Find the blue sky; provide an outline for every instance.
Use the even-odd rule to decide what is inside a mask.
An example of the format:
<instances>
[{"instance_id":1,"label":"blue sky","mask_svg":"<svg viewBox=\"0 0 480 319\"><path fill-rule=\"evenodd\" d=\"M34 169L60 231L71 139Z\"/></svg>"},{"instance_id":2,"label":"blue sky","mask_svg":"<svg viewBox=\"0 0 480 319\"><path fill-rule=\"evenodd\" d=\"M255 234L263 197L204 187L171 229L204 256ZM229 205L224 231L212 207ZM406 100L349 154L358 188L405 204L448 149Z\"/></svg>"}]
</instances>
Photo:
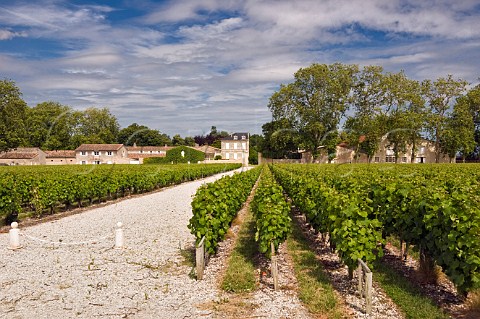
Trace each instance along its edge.
<instances>
[{"instance_id":1,"label":"blue sky","mask_svg":"<svg viewBox=\"0 0 480 319\"><path fill-rule=\"evenodd\" d=\"M123 127L135 122L171 135L190 136L207 133L213 124L220 130L261 132L261 125L271 120L267 105L269 97L281 84L291 81L295 71L312 63L349 63L362 65L382 65L386 71L397 72L403 69L409 77L420 80L442 77L452 74L477 85L480 71L480 2L476 0L424 0L420 1L380 0L301 0L293 1L271 0L260 1L202 0L192 1L112 0L108 1L18 0L2 0L0 4L0 78L13 79L20 88L27 103L32 106L45 101L55 101L81 110L91 106L110 108Z\"/></svg>"}]
</instances>

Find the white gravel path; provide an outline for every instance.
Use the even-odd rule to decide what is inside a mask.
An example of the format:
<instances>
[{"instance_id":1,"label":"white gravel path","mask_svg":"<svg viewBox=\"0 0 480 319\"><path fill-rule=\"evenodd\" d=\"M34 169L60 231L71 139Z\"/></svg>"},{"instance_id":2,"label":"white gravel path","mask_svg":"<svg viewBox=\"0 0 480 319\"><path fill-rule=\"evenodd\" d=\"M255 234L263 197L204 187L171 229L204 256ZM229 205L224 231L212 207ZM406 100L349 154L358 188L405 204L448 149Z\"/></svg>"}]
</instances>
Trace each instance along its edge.
<instances>
[{"instance_id":1,"label":"white gravel path","mask_svg":"<svg viewBox=\"0 0 480 319\"><path fill-rule=\"evenodd\" d=\"M179 248L192 247L194 239L187 227L191 214L190 202L197 188L204 182L211 182L223 175L219 174L200 181L190 182L155 193L129 199L50 222L22 229L22 239L23 248L15 251L8 250L8 234L0 234L0 318L154 318L209 318L209 311L197 309L196 304L210 302L218 298L217 291L211 280L197 281L189 277L190 266L185 266ZM115 224L119 221L123 222L126 249L113 249Z\"/></svg>"}]
</instances>

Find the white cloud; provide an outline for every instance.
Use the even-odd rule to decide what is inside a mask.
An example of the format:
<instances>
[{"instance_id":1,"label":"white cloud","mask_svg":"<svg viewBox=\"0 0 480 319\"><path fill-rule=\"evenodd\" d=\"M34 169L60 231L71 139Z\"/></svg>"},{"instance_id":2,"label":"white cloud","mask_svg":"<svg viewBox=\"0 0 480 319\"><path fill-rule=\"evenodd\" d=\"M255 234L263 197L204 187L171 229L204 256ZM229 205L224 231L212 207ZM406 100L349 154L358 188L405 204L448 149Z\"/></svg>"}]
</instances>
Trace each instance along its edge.
<instances>
[{"instance_id":1,"label":"white cloud","mask_svg":"<svg viewBox=\"0 0 480 319\"><path fill-rule=\"evenodd\" d=\"M111 107L124 126L136 121L171 133L180 133L183 126L196 130L198 126L207 131L212 124L229 130L242 129L242 125L253 125L257 133L262 124L269 120L268 98L280 84L291 81L295 71L312 63L330 63L334 62L383 65L387 71L397 72L404 68L408 76L418 79L433 78L451 73L471 81L478 77L480 38L476 30L480 29L479 13L472 11L479 1L469 0L454 2L443 0L416 1L412 0L371 0L367 1L327 0L286 1L282 0L246 1L205 0L201 1L177 0L158 5L148 1L138 4L149 8L146 15L121 24L108 21L108 13L117 9L109 6L75 6L63 1L47 1L43 4L22 2L17 5L0 5L0 41L26 36L36 39L52 41L68 50L55 51L54 57L32 59L20 52L0 51L0 67L3 75L16 80L29 103L33 104L47 100L54 100L80 108L93 105ZM381 33L386 39L379 44L375 32Z\"/></svg>"},{"instance_id":2,"label":"white cloud","mask_svg":"<svg viewBox=\"0 0 480 319\"><path fill-rule=\"evenodd\" d=\"M16 37L26 37L28 33L24 32L14 32L7 30L0 30L0 40L10 40Z\"/></svg>"}]
</instances>

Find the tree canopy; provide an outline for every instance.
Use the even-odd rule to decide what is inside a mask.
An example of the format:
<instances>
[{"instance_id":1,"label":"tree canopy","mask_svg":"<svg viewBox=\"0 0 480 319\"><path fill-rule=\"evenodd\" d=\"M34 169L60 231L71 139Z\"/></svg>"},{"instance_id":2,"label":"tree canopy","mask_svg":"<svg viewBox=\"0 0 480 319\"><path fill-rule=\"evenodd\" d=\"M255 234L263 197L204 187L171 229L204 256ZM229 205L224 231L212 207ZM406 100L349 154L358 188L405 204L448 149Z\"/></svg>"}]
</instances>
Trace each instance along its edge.
<instances>
[{"instance_id":1,"label":"tree canopy","mask_svg":"<svg viewBox=\"0 0 480 319\"><path fill-rule=\"evenodd\" d=\"M268 106L274 119L263 126L264 139L262 152L271 156L284 157L298 148L311 152L314 159L321 150L326 150L327 155L335 153L335 148L339 141L345 142L356 151L357 156L361 152L365 153L370 161L379 148L381 141L387 139L397 159L401 153L411 150L412 162L415 157L415 151L421 137L430 138L435 145L437 163L442 153L454 157L459 154L465 157L474 152L479 153L478 145L480 138L480 85L466 93L467 82L449 75L433 81L427 80L420 82L408 78L403 71L396 73L385 72L381 66L365 66L361 69L356 65L347 65L337 63L329 65L313 64L309 67L299 69L294 75L294 82L282 86L270 97ZM338 130L343 129L342 135Z\"/></svg>"},{"instance_id":2,"label":"tree canopy","mask_svg":"<svg viewBox=\"0 0 480 319\"><path fill-rule=\"evenodd\" d=\"M27 112L27 105L23 99L20 90L13 81L4 79L6 80L0 80L0 151L7 151L9 150L25 144L27 140L27 133L25 120Z\"/></svg>"}]
</instances>

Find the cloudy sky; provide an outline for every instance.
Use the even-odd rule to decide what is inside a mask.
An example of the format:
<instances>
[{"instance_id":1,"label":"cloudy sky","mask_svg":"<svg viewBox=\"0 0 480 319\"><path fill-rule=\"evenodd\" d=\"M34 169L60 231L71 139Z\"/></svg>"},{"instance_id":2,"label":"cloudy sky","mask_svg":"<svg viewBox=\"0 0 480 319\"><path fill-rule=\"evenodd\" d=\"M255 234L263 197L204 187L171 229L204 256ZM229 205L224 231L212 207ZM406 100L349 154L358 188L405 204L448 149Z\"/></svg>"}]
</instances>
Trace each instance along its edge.
<instances>
[{"instance_id":1,"label":"cloudy sky","mask_svg":"<svg viewBox=\"0 0 480 319\"><path fill-rule=\"evenodd\" d=\"M91 106L110 108L123 127L136 122L172 135L179 133L183 136L207 133L214 124L219 130L261 132L261 124L272 120L267 105L269 97L281 84L291 81L295 71L312 63L349 63L362 65L381 65L388 71L397 72L403 69L409 77L420 80L437 78L450 74L476 84L480 75L480 2L476 0L346 0L298 0L294 1L272 0L191 0L187 1L119 0L99 1L89 0L1 0L0 5L0 78L15 80L30 107L45 101L55 101L81 110Z\"/></svg>"}]
</instances>

